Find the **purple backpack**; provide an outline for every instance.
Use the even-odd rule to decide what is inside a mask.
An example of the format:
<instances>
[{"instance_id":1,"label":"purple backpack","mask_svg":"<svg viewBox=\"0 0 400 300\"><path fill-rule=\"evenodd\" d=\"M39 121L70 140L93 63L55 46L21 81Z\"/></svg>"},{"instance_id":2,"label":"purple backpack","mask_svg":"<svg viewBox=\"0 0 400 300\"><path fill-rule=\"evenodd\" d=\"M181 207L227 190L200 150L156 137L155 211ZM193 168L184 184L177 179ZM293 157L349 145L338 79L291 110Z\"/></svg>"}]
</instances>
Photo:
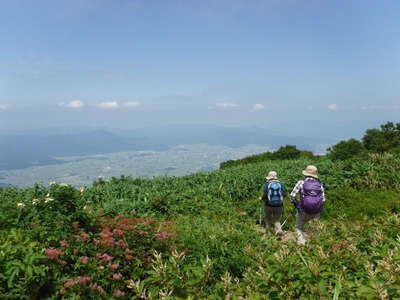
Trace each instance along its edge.
<instances>
[{"instance_id":1,"label":"purple backpack","mask_svg":"<svg viewBox=\"0 0 400 300\"><path fill-rule=\"evenodd\" d=\"M323 207L323 196L322 187L320 181L316 179L309 179L304 181L303 188L301 196L300 208L309 214L316 214L321 212Z\"/></svg>"}]
</instances>

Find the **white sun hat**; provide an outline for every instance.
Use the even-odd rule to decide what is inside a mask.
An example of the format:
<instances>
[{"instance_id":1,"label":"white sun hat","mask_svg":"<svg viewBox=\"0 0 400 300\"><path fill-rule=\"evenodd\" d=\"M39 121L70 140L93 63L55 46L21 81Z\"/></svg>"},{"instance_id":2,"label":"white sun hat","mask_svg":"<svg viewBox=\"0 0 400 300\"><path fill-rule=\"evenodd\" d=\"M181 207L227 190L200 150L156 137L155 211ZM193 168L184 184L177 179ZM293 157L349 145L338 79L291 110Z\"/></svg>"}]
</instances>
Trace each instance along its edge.
<instances>
[{"instance_id":1,"label":"white sun hat","mask_svg":"<svg viewBox=\"0 0 400 300\"><path fill-rule=\"evenodd\" d=\"M310 165L308 166L307 166L305 170L302 171L303 175L310 177L317 178L318 180L318 171L316 166Z\"/></svg>"},{"instance_id":2,"label":"white sun hat","mask_svg":"<svg viewBox=\"0 0 400 300\"><path fill-rule=\"evenodd\" d=\"M271 171L268 173L268 177L267 175L266 180L276 180L278 179L277 174L277 172L275 171Z\"/></svg>"}]
</instances>

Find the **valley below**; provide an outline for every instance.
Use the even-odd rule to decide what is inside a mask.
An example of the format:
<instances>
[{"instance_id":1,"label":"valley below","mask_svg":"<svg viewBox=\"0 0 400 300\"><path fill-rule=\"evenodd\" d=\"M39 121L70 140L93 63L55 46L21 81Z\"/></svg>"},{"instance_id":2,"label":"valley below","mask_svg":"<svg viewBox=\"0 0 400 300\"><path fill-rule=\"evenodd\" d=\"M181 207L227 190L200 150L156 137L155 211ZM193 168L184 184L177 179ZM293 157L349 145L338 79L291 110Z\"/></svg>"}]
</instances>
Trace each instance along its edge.
<instances>
[{"instance_id":1,"label":"valley below","mask_svg":"<svg viewBox=\"0 0 400 300\"><path fill-rule=\"evenodd\" d=\"M128 151L93 155L58 157L55 158L56 164L36 166L21 169L7 170L0 171L0 183L4 186L10 185L17 186L31 186L36 183L40 183L46 185L52 182L64 183L76 186L84 185L88 185L98 178L108 179L123 175L134 177L179 176L185 175L197 172L214 170L218 168L220 163L227 160L240 158L270 150L267 146L251 145L237 147L219 146L203 144L193 144L191 145L180 145L172 146L167 150L158 151L154 150Z\"/></svg>"}]
</instances>

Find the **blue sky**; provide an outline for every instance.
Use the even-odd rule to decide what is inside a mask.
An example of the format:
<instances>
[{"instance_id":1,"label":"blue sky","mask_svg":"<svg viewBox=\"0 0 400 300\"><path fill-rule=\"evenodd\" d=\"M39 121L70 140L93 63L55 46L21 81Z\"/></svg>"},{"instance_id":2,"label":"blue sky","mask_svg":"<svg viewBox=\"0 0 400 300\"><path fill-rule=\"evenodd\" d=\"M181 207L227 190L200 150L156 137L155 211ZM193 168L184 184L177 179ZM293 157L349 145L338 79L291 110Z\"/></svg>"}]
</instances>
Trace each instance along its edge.
<instances>
[{"instance_id":1,"label":"blue sky","mask_svg":"<svg viewBox=\"0 0 400 300\"><path fill-rule=\"evenodd\" d=\"M0 128L17 129L75 125L83 125L130 128L159 124L184 123L207 123L227 125L254 125L287 120L397 120L400 112L400 2L396 0L338 0L332 1L310 0L65 0L7 0L0 3Z\"/></svg>"}]
</instances>

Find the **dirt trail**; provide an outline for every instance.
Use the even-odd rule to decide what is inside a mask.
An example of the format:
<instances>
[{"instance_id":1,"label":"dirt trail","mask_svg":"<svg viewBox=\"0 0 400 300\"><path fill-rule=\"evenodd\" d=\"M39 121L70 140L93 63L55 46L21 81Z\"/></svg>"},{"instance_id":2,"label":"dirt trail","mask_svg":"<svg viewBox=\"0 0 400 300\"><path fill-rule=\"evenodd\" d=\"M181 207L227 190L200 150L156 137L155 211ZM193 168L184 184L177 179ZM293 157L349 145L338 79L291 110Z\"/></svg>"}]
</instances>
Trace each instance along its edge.
<instances>
[{"instance_id":1,"label":"dirt trail","mask_svg":"<svg viewBox=\"0 0 400 300\"><path fill-rule=\"evenodd\" d=\"M280 239L280 241L284 242L293 241L297 241L297 235L295 232L289 231L284 231L284 234L280 236L276 236ZM268 233L265 228L265 227L258 225L256 225L255 229L258 233L263 234L263 238L267 237L265 236L268 235L273 235L272 233Z\"/></svg>"}]
</instances>

